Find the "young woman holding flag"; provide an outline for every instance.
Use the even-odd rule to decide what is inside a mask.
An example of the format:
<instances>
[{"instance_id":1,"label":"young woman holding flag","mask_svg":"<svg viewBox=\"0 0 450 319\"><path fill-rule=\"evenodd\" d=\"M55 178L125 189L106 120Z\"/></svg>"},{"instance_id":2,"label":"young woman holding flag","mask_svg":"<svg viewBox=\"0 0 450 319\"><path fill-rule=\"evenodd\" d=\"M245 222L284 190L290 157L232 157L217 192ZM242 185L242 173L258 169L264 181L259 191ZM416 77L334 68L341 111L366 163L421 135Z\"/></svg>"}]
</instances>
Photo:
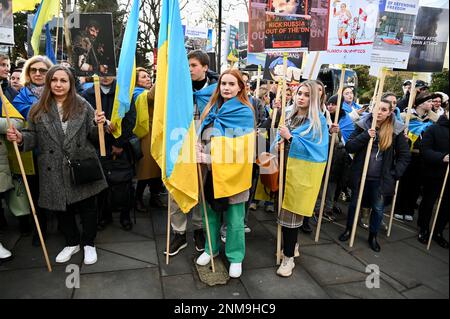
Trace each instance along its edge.
<instances>
[{"instance_id":1,"label":"young woman holding flag","mask_svg":"<svg viewBox=\"0 0 450 319\"><path fill-rule=\"evenodd\" d=\"M221 74L217 87L200 117L201 123L200 134L202 143L197 145L197 161L202 164L202 175L206 180L204 185L209 226L211 237L212 252L214 256L219 253L220 242L221 213L226 213L227 229L227 236L225 249L226 255L230 263L229 276L236 279L242 275L242 264L245 254L245 232L244 228L245 204L249 198L249 190L251 185L254 150L255 128L255 120L254 111L248 98L244 82L239 71L234 69L229 69ZM211 260L209 244L207 240L205 251L195 262L199 265L207 265Z\"/></svg>"}]
</instances>

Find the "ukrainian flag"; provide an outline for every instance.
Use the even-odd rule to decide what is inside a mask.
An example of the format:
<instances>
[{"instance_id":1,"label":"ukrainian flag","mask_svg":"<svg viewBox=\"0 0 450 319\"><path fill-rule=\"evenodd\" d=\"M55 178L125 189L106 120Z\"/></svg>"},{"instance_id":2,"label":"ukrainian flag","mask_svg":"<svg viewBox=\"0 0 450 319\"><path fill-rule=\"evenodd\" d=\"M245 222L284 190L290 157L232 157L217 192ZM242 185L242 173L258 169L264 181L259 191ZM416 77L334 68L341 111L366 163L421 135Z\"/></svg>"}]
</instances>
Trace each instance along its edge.
<instances>
[{"instance_id":1,"label":"ukrainian flag","mask_svg":"<svg viewBox=\"0 0 450 319\"><path fill-rule=\"evenodd\" d=\"M155 105L153 119L151 148L153 157L161 168L163 181L166 187L182 211L188 213L198 202L198 179L195 152L196 136L195 131L193 93L188 61L185 47L178 0L163 0L158 45L157 75L155 97Z\"/></svg>"},{"instance_id":2,"label":"ukrainian flag","mask_svg":"<svg viewBox=\"0 0 450 319\"><path fill-rule=\"evenodd\" d=\"M13 13L23 11L29 11L34 10L37 3L39 3L39 0L13 0Z\"/></svg>"},{"instance_id":3,"label":"ukrainian flag","mask_svg":"<svg viewBox=\"0 0 450 319\"><path fill-rule=\"evenodd\" d=\"M344 116L340 119L338 124L341 132L344 143L345 144L348 140L350 136L353 132L355 128L355 126L348 114L344 114L346 115Z\"/></svg>"},{"instance_id":4,"label":"ukrainian flag","mask_svg":"<svg viewBox=\"0 0 450 319\"><path fill-rule=\"evenodd\" d=\"M52 20L54 16L59 16L60 6L60 2L55 0L42 0L40 5L35 15L32 26L33 33L31 39L31 44L35 55L39 55L39 50L40 38L43 28L48 22Z\"/></svg>"},{"instance_id":5,"label":"ukrainian flag","mask_svg":"<svg viewBox=\"0 0 450 319\"><path fill-rule=\"evenodd\" d=\"M136 123L133 132L138 138L142 138L148 134L149 134L149 119L148 100L147 96L149 92L143 88L137 87L133 93L133 99L135 103L136 113Z\"/></svg>"},{"instance_id":6,"label":"ukrainian flag","mask_svg":"<svg viewBox=\"0 0 450 319\"><path fill-rule=\"evenodd\" d=\"M225 102L217 111L217 105L213 106L208 115L203 122L200 132L206 127L212 124L211 147L211 159L214 189L214 198L220 198L229 197L243 192L247 190L251 187L253 162L255 150L255 131L254 127L255 123L253 111L249 106L243 105L236 97Z\"/></svg>"},{"instance_id":7,"label":"ukrainian flag","mask_svg":"<svg viewBox=\"0 0 450 319\"><path fill-rule=\"evenodd\" d=\"M412 119L409 123L408 132L408 136L411 141L411 150L413 149L414 145L414 144L420 136L427 128L433 124L433 122L431 121L424 122L417 119Z\"/></svg>"},{"instance_id":8,"label":"ukrainian flag","mask_svg":"<svg viewBox=\"0 0 450 319\"><path fill-rule=\"evenodd\" d=\"M14 118L22 120L24 120L24 118L20 113L10 102L6 97L5 95L4 98L4 99L6 106L7 111L10 118ZM3 106L3 99L0 99L0 103L1 117L2 117L6 118L6 114L5 110Z\"/></svg>"},{"instance_id":9,"label":"ukrainian flag","mask_svg":"<svg viewBox=\"0 0 450 319\"><path fill-rule=\"evenodd\" d=\"M114 103L111 117L111 121L114 127L112 134L116 138L120 137L122 133L122 120L127 112L129 111L132 97L134 92L136 73L135 60L139 23L139 14L140 0L133 0L131 11L128 20L122 43L117 75L117 80Z\"/></svg>"},{"instance_id":10,"label":"ukrainian flag","mask_svg":"<svg viewBox=\"0 0 450 319\"><path fill-rule=\"evenodd\" d=\"M287 163L284 196L282 208L286 209L293 213L308 217L312 216L322 181L323 174L325 170L328 157L328 146L329 142L328 131L328 127L324 116L320 113L321 127L321 137L318 132L307 131L310 125L310 121L308 120L297 128L292 131L293 139L290 148Z\"/></svg>"}]
</instances>

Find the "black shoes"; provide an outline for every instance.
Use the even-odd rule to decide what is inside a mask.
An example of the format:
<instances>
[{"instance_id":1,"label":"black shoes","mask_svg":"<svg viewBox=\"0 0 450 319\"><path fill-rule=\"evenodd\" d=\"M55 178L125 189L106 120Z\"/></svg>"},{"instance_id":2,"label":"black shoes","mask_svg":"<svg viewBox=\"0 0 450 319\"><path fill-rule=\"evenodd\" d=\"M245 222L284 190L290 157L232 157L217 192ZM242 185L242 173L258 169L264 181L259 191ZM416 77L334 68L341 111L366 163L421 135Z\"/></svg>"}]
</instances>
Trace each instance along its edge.
<instances>
[{"instance_id":1,"label":"black shoes","mask_svg":"<svg viewBox=\"0 0 450 319\"><path fill-rule=\"evenodd\" d=\"M348 240L350 238L351 234L350 230L346 229L339 237L339 241L344 242Z\"/></svg>"},{"instance_id":2,"label":"black shoes","mask_svg":"<svg viewBox=\"0 0 450 319\"><path fill-rule=\"evenodd\" d=\"M169 249L169 256L174 256L178 254L181 250L187 247L186 234L183 234L175 233L172 238ZM166 256L167 252L165 249L164 253Z\"/></svg>"},{"instance_id":3,"label":"black shoes","mask_svg":"<svg viewBox=\"0 0 450 319\"><path fill-rule=\"evenodd\" d=\"M376 252L380 252L381 248L378 242L377 241L377 234L375 233L369 233L369 238L368 240L370 248Z\"/></svg>"},{"instance_id":4,"label":"black shoes","mask_svg":"<svg viewBox=\"0 0 450 319\"><path fill-rule=\"evenodd\" d=\"M195 247L198 252L203 252L205 249L205 238L204 234L203 229L197 229L199 230L194 230L194 237Z\"/></svg>"},{"instance_id":5,"label":"black shoes","mask_svg":"<svg viewBox=\"0 0 450 319\"><path fill-rule=\"evenodd\" d=\"M449 244L447 240L443 237L442 233L437 233L433 235L433 239L437 244L443 248L448 249L449 249Z\"/></svg>"},{"instance_id":6,"label":"black shoes","mask_svg":"<svg viewBox=\"0 0 450 319\"><path fill-rule=\"evenodd\" d=\"M418 237L418 241L423 244L427 244L429 239L429 230L427 229L423 230L422 228L419 232Z\"/></svg>"},{"instance_id":7,"label":"black shoes","mask_svg":"<svg viewBox=\"0 0 450 319\"><path fill-rule=\"evenodd\" d=\"M133 225L130 219L122 219L124 220L120 220L120 223L123 229L127 231L130 231L133 227Z\"/></svg>"},{"instance_id":8,"label":"black shoes","mask_svg":"<svg viewBox=\"0 0 450 319\"><path fill-rule=\"evenodd\" d=\"M107 225L112 223L112 219L108 219L110 218L106 219L102 219L98 222L97 226L97 230L99 231L103 231L105 229Z\"/></svg>"}]
</instances>

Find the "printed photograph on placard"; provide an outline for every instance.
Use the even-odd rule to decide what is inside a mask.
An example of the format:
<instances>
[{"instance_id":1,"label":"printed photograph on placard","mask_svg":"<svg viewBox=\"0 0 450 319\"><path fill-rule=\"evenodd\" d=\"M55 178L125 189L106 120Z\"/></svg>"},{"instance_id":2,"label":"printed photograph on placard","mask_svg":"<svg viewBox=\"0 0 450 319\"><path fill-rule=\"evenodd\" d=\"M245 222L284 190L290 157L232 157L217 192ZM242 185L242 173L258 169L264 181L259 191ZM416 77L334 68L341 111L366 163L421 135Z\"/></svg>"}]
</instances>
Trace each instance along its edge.
<instances>
[{"instance_id":1,"label":"printed photograph on placard","mask_svg":"<svg viewBox=\"0 0 450 319\"><path fill-rule=\"evenodd\" d=\"M329 14L329 10L330 0L311 0L310 3L310 16L311 14L310 28L309 51L323 51L327 49L328 32Z\"/></svg>"},{"instance_id":2,"label":"printed photograph on placard","mask_svg":"<svg viewBox=\"0 0 450 319\"><path fill-rule=\"evenodd\" d=\"M201 50L206 52L210 52L212 48L212 29L183 25L183 29L185 38L185 47L188 52L195 50Z\"/></svg>"},{"instance_id":3,"label":"printed photograph on placard","mask_svg":"<svg viewBox=\"0 0 450 319\"><path fill-rule=\"evenodd\" d=\"M114 40L112 22L112 13L102 13L100 14L80 14L80 24L79 28L71 28L72 44L72 62L77 75L80 76L91 76L95 74L102 76L116 76L116 65L114 47Z\"/></svg>"},{"instance_id":4,"label":"printed photograph on placard","mask_svg":"<svg viewBox=\"0 0 450 319\"><path fill-rule=\"evenodd\" d=\"M263 77L267 80L273 81L277 81L283 77L283 53L271 52L266 54L266 58ZM301 68L302 64L303 54L302 52L292 52L288 54L287 67L287 72L286 76L289 83L296 82L300 82L302 72Z\"/></svg>"},{"instance_id":5,"label":"printed photograph on placard","mask_svg":"<svg viewBox=\"0 0 450 319\"><path fill-rule=\"evenodd\" d=\"M12 9L12 0L4 0L0 2L0 44L14 45L14 25Z\"/></svg>"},{"instance_id":6,"label":"printed photograph on placard","mask_svg":"<svg viewBox=\"0 0 450 319\"><path fill-rule=\"evenodd\" d=\"M248 28L249 36L248 52L253 53L264 52L265 30L266 11L267 5L267 0L250 0L249 5L249 24Z\"/></svg>"}]
</instances>

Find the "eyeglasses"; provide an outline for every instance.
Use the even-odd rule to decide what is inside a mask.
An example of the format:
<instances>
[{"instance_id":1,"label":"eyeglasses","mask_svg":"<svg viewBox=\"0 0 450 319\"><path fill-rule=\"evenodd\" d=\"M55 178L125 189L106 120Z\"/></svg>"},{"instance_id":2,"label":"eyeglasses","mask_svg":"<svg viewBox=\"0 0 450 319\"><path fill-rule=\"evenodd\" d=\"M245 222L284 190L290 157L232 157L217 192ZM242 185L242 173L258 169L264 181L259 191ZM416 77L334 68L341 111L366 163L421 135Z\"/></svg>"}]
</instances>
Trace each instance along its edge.
<instances>
[{"instance_id":1,"label":"eyeglasses","mask_svg":"<svg viewBox=\"0 0 450 319\"><path fill-rule=\"evenodd\" d=\"M30 68L30 73L32 74L36 74L38 72L41 74L46 74L48 71L48 69L44 68Z\"/></svg>"}]
</instances>

